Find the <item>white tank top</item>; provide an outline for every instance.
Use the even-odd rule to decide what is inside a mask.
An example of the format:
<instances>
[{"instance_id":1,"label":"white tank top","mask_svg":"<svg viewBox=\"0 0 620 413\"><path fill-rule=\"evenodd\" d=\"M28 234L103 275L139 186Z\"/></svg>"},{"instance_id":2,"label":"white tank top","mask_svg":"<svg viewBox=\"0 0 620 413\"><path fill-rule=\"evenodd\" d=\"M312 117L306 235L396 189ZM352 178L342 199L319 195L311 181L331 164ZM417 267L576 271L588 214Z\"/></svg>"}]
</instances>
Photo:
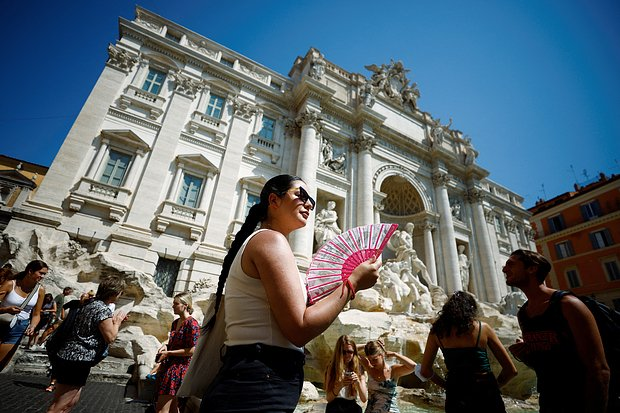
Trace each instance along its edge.
<instances>
[{"instance_id":1,"label":"white tank top","mask_svg":"<svg viewBox=\"0 0 620 413\"><path fill-rule=\"evenodd\" d=\"M303 348L297 347L286 338L281 331L270 308L264 287L261 280L249 276L243 272L241 264L243 253L250 239L258 233L267 229L263 229L252 233L243 244L233 260L225 288L225 314L226 334L227 338L225 342L226 346L241 345L259 343L303 351ZM302 294L299 299L306 300L304 279L299 275Z\"/></svg>"},{"instance_id":2,"label":"white tank top","mask_svg":"<svg viewBox=\"0 0 620 413\"><path fill-rule=\"evenodd\" d=\"M5 297L0 305L0 307L21 306L21 305L27 297L23 297L15 292L16 285L16 281L13 279L13 289L5 295ZM40 289L40 287L38 284L33 287L37 289L28 303L18 315L18 319L22 320L26 320L30 318L30 314L37 303Z\"/></svg>"}]
</instances>

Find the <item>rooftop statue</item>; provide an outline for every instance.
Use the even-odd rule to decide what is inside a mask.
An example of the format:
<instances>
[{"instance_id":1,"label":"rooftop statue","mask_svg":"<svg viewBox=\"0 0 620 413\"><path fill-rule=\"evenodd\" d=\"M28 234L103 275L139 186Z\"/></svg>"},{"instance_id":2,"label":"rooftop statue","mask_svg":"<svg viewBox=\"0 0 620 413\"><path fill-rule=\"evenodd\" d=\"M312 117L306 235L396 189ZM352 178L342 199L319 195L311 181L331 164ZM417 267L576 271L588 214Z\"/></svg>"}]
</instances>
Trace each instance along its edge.
<instances>
[{"instance_id":1,"label":"rooftop statue","mask_svg":"<svg viewBox=\"0 0 620 413\"><path fill-rule=\"evenodd\" d=\"M417 87L417 83L413 83L410 87L406 75L410 70L405 69L401 61L394 62L392 59L388 65L384 64L378 66L374 64L364 67L373 73L368 84L373 88L371 89L365 84L361 94L365 105L371 106L375 95L381 92L392 102L406 106L413 110L417 109L417 99L421 96Z\"/></svg>"}]
</instances>

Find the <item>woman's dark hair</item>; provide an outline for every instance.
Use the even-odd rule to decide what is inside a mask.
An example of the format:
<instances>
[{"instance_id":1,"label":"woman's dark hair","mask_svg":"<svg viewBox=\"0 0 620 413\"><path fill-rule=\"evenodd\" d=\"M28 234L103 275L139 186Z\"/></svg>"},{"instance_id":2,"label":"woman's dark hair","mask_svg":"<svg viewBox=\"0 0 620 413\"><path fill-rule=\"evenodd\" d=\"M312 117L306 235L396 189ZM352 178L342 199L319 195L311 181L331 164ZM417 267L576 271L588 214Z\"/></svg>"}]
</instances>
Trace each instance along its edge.
<instances>
[{"instance_id":1,"label":"woman's dark hair","mask_svg":"<svg viewBox=\"0 0 620 413\"><path fill-rule=\"evenodd\" d=\"M118 277L108 277L101 282L98 287L95 297L100 300L105 301L110 298L117 296L123 292L126 285L124 280Z\"/></svg>"},{"instance_id":2,"label":"woman's dark hair","mask_svg":"<svg viewBox=\"0 0 620 413\"><path fill-rule=\"evenodd\" d=\"M260 195L260 202L251 207L244 223L240 229L236 234L229 250L223 261L222 268L219 278L214 307L215 311L213 315L203 327L206 330L210 329L214 324L221 300L225 284L233 261L240 248L246 240L255 230L258 224L267 218L267 214L269 202L269 195L273 193L281 198L291 187L293 182L298 181L303 181L300 177L284 174L273 177L265 183Z\"/></svg>"},{"instance_id":3,"label":"woman's dark hair","mask_svg":"<svg viewBox=\"0 0 620 413\"><path fill-rule=\"evenodd\" d=\"M15 276L10 268L6 267L2 267L4 268L0 268L0 284L4 282L5 281L14 279Z\"/></svg>"},{"instance_id":4,"label":"woman's dark hair","mask_svg":"<svg viewBox=\"0 0 620 413\"><path fill-rule=\"evenodd\" d=\"M440 338L450 335L453 328L456 328L456 336L464 334L471 330L473 321L475 320L478 312L478 307L474 296L464 291L457 291L452 295L444 305L439 313L439 317L433 324L430 331Z\"/></svg>"},{"instance_id":5,"label":"woman's dark hair","mask_svg":"<svg viewBox=\"0 0 620 413\"><path fill-rule=\"evenodd\" d=\"M46 293L44 296L44 303L48 303L53 301L53 295L50 293Z\"/></svg>"},{"instance_id":6,"label":"woman's dark hair","mask_svg":"<svg viewBox=\"0 0 620 413\"><path fill-rule=\"evenodd\" d=\"M24 270L16 275L15 278L17 280L21 280L29 273L38 271L44 268L48 268L49 270L49 267L44 261L40 260L34 260L30 262L29 262Z\"/></svg>"}]
</instances>

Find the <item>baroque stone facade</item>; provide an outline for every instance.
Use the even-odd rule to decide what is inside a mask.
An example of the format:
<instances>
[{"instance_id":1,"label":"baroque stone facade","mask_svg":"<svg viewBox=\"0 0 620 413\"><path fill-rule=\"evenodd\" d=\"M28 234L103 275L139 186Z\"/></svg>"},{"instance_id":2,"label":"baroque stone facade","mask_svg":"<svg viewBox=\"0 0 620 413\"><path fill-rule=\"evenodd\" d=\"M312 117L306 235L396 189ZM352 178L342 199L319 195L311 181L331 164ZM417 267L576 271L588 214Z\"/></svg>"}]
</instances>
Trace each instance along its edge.
<instances>
[{"instance_id":1,"label":"baroque stone facade","mask_svg":"<svg viewBox=\"0 0 620 413\"><path fill-rule=\"evenodd\" d=\"M108 48L109 57L97 82L36 194L23 204L6 232L49 227L86 242L90 252L104 254L151 277L169 295L198 285L214 289L226 249L267 178L284 172L304 177L321 211L329 201L335 201L339 228L346 229L375 222L414 223L413 246L428 268L430 278L449 293L460 288L458 245L470 259L470 289L483 301L498 302L508 291L500 269L512 248L533 248L528 213L521 205L523 198L489 179L489 172L476 164L477 153L470 138L419 108L420 90L400 61L368 65L366 75L345 71L314 48L296 59L287 77L149 11L137 6L135 20L119 19L119 40ZM301 271L305 271L315 247L313 233L314 217L310 217L306 231L297 231L289 238Z\"/></svg>"}]
</instances>

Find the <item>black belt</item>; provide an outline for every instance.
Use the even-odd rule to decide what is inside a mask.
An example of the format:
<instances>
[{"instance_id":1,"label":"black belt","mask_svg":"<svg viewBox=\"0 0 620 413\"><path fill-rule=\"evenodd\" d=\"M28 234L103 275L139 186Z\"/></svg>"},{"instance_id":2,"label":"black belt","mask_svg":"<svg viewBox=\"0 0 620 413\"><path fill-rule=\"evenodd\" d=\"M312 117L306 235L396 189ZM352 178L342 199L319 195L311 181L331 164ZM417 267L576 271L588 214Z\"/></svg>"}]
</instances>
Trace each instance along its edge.
<instances>
[{"instance_id":1,"label":"black belt","mask_svg":"<svg viewBox=\"0 0 620 413\"><path fill-rule=\"evenodd\" d=\"M225 358L231 357L234 358L245 358L263 360L285 361L295 363L305 364L305 356L303 352L297 350L281 347L268 345L261 343L256 343L255 344L228 346L226 346Z\"/></svg>"}]
</instances>

